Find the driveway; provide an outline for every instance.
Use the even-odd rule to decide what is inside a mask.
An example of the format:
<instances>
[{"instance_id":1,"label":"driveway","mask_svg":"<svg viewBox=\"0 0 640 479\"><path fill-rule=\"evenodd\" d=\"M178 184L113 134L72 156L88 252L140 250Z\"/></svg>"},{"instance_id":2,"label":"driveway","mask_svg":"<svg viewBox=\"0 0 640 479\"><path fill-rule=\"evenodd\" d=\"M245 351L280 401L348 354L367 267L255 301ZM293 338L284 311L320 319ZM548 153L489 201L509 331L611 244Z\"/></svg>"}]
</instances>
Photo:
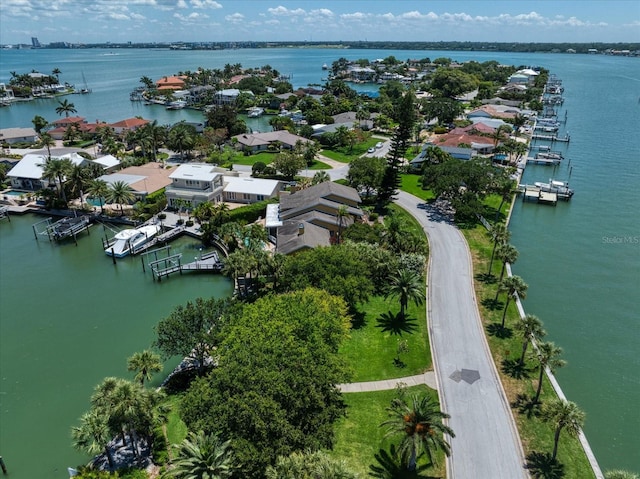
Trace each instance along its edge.
<instances>
[{"instance_id":1,"label":"driveway","mask_svg":"<svg viewBox=\"0 0 640 479\"><path fill-rule=\"evenodd\" d=\"M527 478L521 445L513 417L486 342L474 293L470 252L464 237L451 221L451 213L444 204L426 205L421 199L404 192L398 192L396 203L411 213L421 224L429 237L430 261L428 284L428 311L429 331L437 383L443 410L451 416L448 424L457 436L450 440L452 454L448 460L448 477L455 479L506 479Z\"/></svg>"}]
</instances>

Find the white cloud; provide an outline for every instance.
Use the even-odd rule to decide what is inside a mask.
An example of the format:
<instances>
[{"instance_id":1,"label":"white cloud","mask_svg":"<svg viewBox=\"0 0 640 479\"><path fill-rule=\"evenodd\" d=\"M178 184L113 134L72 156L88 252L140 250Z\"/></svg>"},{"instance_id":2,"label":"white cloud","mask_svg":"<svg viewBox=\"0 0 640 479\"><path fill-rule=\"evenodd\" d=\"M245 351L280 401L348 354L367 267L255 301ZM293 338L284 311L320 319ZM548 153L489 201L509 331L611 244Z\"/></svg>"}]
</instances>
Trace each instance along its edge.
<instances>
[{"instance_id":1,"label":"white cloud","mask_svg":"<svg viewBox=\"0 0 640 479\"><path fill-rule=\"evenodd\" d=\"M275 8L268 8L268 12L276 16L301 16L306 14L305 10L300 8L296 9L289 9L283 6L279 6Z\"/></svg>"},{"instance_id":2,"label":"white cloud","mask_svg":"<svg viewBox=\"0 0 640 479\"><path fill-rule=\"evenodd\" d=\"M223 8L221 4L214 0L191 0L190 4L194 7L192 8L200 9L209 8L214 9L218 9Z\"/></svg>"},{"instance_id":3,"label":"white cloud","mask_svg":"<svg viewBox=\"0 0 640 479\"><path fill-rule=\"evenodd\" d=\"M244 22L245 17L243 14L239 13L235 13L230 15L225 16L225 20L230 23L235 24L239 24Z\"/></svg>"}]
</instances>

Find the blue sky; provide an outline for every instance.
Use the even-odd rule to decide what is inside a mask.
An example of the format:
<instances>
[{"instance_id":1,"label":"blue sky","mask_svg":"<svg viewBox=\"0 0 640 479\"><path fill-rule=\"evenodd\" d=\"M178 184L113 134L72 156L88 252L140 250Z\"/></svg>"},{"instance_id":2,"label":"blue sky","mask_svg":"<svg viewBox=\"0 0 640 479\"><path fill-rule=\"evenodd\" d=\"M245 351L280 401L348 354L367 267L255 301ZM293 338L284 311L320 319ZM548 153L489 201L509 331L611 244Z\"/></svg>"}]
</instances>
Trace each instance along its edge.
<instances>
[{"instance_id":1,"label":"blue sky","mask_svg":"<svg viewBox=\"0 0 640 479\"><path fill-rule=\"evenodd\" d=\"M135 0L0 0L0 44L29 43L32 36L38 37L42 43L65 41L75 43L122 42L211 41L294 41L311 40L315 41L364 40L432 41L571 42L640 42L640 0L543 0L535 1L503 0L484 1L376 0Z\"/></svg>"}]
</instances>

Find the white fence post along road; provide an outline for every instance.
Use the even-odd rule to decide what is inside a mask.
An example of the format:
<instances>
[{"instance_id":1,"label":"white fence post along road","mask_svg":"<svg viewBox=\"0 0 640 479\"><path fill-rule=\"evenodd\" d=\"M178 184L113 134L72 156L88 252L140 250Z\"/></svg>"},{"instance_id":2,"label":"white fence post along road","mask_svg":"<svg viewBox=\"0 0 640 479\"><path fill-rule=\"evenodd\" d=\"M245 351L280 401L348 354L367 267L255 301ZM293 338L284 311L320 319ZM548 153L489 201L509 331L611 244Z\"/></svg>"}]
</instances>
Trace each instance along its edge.
<instances>
[{"instance_id":1,"label":"white fence post along road","mask_svg":"<svg viewBox=\"0 0 640 479\"><path fill-rule=\"evenodd\" d=\"M396 203L411 213L421 223L429 238L430 250L427 303L430 340L442 410L451 416L448 423L457 437L450 439L451 455L447 462L449 479L516 479L529 477L525 468L522 448L514 419L487 344L480 318L473 285L473 272L469 248L462 234L451 222L451 215L444 203L426 205L421 199L404 192L398 192Z\"/></svg>"}]
</instances>

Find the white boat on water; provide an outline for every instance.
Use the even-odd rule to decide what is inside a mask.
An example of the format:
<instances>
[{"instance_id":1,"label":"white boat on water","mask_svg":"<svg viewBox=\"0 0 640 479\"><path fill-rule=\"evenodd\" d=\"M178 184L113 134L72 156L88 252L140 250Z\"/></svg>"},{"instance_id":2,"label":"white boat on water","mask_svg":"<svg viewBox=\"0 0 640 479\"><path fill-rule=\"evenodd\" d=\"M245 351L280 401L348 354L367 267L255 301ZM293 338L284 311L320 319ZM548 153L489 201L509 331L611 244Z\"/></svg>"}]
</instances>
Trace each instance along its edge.
<instances>
[{"instance_id":1,"label":"white boat on water","mask_svg":"<svg viewBox=\"0 0 640 479\"><path fill-rule=\"evenodd\" d=\"M114 242L105 249L105 253L110 256L114 256L120 258L134 252L141 246L147 243L157 235L161 229L159 225L149 225L134 229L126 229L121 231L114 236Z\"/></svg>"},{"instance_id":2,"label":"white boat on water","mask_svg":"<svg viewBox=\"0 0 640 479\"><path fill-rule=\"evenodd\" d=\"M567 198L573 197L574 192L569 186L568 182L564 181L556 180L551 180L547 183L541 182L534 182L534 185L544 192L556 193L560 196Z\"/></svg>"},{"instance_id":3,"label":"white boat on water","mask_svg":"<svg viewBox=\"0 0 640 479\"><path fill-rule=\"evenodd\" d=\"M176 110L185 108L187 106L187 102L183 100L177 100L171 102L167 105L166 109L172 110Z\"/></svg>"},{"instance_id":4,"label":"white boat on water","mask_svg":"<svg viewBox=\"0 0 640 479\"><path fill-rule=\"evenodd\" d=\"M247 116L250 118L255 118L260 116L264 113L264 109L259 107L252 107L247 109Z\"/></svg>"}]
</instances>

